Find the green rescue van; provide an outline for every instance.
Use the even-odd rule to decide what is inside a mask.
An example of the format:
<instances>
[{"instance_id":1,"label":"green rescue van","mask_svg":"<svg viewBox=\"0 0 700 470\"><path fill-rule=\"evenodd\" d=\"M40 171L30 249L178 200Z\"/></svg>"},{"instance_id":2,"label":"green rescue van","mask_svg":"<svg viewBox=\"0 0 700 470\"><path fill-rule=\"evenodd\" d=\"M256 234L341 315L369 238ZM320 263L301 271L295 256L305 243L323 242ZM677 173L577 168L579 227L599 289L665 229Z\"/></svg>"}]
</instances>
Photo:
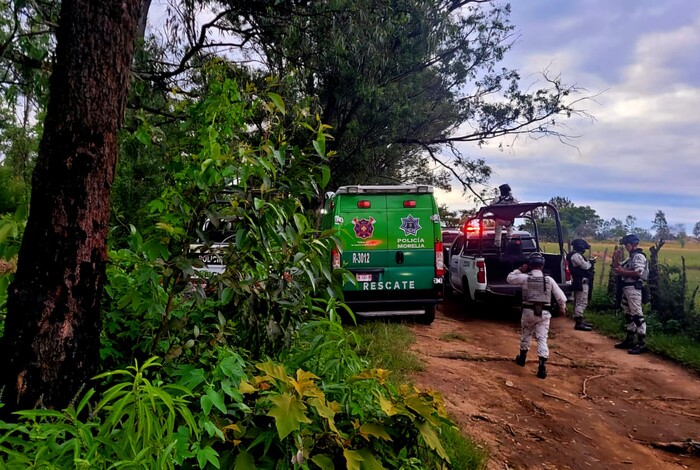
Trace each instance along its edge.
<instances>
[{"instance_id":1,"label":"green rescue van","mask_svg":"<svg viewBox=\"0 0 700 470\"><path fill-rule=\"evenodd\" d=\"M337 228L341 246L332 253L333 269L345 268L355 275L356 283L346 282L343 286L345 301L358 316L413 315L421 323L430 324L434 320L436 304L443 299L443 278L444 272L442 236L439 216L432 186L419 185L365 186L341 186L335 193L329 193L324 208L324 228Z\"/></svg>"}]
</instances>

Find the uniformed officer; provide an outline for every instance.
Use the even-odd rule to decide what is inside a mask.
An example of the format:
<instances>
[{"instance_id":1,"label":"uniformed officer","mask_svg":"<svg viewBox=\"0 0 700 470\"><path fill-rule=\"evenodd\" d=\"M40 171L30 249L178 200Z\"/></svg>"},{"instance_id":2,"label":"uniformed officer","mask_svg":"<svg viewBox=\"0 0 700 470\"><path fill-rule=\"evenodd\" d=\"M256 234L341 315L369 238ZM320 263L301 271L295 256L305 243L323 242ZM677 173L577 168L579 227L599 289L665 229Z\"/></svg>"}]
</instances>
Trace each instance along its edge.
<instances>
[{"instance_id":1,"label":"uniformed officer","mask_svg":"<svg viewBox=\"0 0 700 470\"><path fill-rule=\"evenodd\" d=\"M522 286L522 301L520 353L515 360L518 365L524 366L533 333L537 342L537 349L539 360L537 377L543 379L547 377L546 362L549 356L548 343L548 334L551 316L550 309L552 295L558 304L560 313L564 315L566 311L566 296L553 279L542 272L545 263L544 256L540 253L535 252L530 255L526 264L508 274L507 283Z\"/></svg>"},{"instance_id":2,"label":"uniformed officer","mask_svg":"<svg viewBox=\"0 0 700 470\"><path fill-rule=\"evenodd\" d=\"M648 278L648 266L646 257L642 249L638 247L639 237L634 234L628 234L619 241L630 255L621 265L613 268L622 285L622 295L621 304L627 324L627 336L622 342L615 344L615 348L622 349L629 349L628 354L639 354L646 351L646 325L642 308L642 291L645 282Z\"/></svg>"},{"instance_id":3,"label":"uniformed officer","mask_svg":"<svg viewBox=\"0 0 700 470\"><path fill-rule=\"evenodd\" d=\"M567 261L572 277L572 286L574 293L574 298L575 304L574 308L575 330L584 331L592 331L592 326L584 321L584 312L588 304L589 294L589 289L592 289L593 268L595 259L588 260L583 253L591 247L587 241L582 239L576 239L571 242L572 251L567 256Z\"/></svg>"},{"instance_id":4,"label":"uniformed officer","mask_svg":"<svg viewBox=\"0 0 700 470\"><path fill-rule=\"evenodd\" d=\"M495 234L494 237L494 245L496 248L500 248L503 228L506 227L506 236L509 241L512 236L514 227L513 226L513 220L494 219L495 226L494 229ZM490 204L493 205L516 204L518 202L512 194L511 187L507 184L501 184L499 188L500 195Z\"/></svg>"}]
</instances>

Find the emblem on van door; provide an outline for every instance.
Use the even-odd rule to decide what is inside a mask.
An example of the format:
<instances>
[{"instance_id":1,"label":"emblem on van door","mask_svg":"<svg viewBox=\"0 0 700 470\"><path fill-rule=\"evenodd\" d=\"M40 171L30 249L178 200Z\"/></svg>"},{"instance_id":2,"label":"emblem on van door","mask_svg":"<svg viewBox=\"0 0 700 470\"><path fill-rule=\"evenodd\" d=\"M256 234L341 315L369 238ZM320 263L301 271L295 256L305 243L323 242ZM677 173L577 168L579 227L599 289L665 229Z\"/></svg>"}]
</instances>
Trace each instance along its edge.
<instances>
[{"instance_id":1,"label":"emblem on van door","mask_svg":"<svg viewBox=\"0 0 700 470\"><path fill-rule=\"evenodd\" d=\"M364 218L360 219L355 218L351 221L354 225L354 229L356 236L361 239L366 239L372 237L374 228L375 219L370 216L369 220Z\"/></svg>"},{"instance_id":2,"label":"emblem on van door","mask_svg":"<svg viewBox=\"0 0 700 470\"><path fill-rule=\"evenodd\" d=\"M400 229L404 231L405 236L412 235L417 235L417 232L422 228L419 223L419 218L415 218L410 214L405 218L401 218L402 224Z\"/></svg>"}]
</instances>

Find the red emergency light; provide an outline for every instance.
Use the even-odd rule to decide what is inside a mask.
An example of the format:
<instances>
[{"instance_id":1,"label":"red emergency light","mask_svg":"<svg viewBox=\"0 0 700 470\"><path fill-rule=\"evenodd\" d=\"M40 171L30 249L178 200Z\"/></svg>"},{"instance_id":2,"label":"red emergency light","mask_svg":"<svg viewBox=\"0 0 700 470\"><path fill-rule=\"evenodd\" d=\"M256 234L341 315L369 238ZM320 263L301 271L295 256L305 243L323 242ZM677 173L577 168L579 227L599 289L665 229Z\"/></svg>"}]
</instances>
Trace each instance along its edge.
<instances>
[{"instance_id":1,"label":"red emergency light","mask_svg":"<svg viewBox=\"0 0 700 470\"><path fill-rule=\"evenodd\" d=\"M358 200L357 207L360 208L370 208L371 206L371 202L368 200L360 200L359 202Z\"/></svg>"},{"instance_id":2,"label":"red emergency light","mask_svg":"<svg viewBox=\"0 0 700 470\"><path fill-rule=\"evenodd\" d=\"M415 208L416 206L416 201L414 200L407 200L403 201L403 207L406 208Z\"/></svg>"}]
</instances>

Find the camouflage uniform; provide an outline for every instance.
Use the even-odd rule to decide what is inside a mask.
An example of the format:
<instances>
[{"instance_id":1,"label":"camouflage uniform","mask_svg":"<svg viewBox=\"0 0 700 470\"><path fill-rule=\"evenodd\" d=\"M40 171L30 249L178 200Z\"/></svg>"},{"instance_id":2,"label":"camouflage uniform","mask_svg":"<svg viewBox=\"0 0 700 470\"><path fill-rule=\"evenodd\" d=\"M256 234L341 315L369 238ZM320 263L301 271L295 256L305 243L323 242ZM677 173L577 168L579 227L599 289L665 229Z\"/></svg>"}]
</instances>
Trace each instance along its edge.
<instances>
[{"instance_id":1,"label":"camouflage uniform","mask_svg":"<svg viewBox=\"0 0 700 470\"><path fill-rule=\"evenodd\" d=\"M553 295L559 305L565 305L567 300L566 296L553 279L543 274L540 268L534 268L528 273L524 273L518 268L507 275L507 283L521 286L523 302L521 320L520 357L515 360L520 365L524 365L526 355L530 345L533 333L537 342L537 351L540 362L540 369L537 376L545 379L544 364L550 355L547 342L551 316L549 303ZM531 304L545 303L538 315L538 308ZM543 376L539 372L543 370Z\"/></svg>"},{"instance_id":2,"label":"camouflage uniform","mask_svg":"<svg viewBox=\"0 0 700 470\"><path fill-rule=\"evenodd\" d=\"M646 351L646 325L642 308L643 299L642 290L648 277L648 268L647 261L642 249L638 248L639 238L633 234L629 234L619 241L631 255L619 267L614 268L620 277L619 281L621 285L621 304L627 324L626 328L627 332L626 338L620 343L615 344L615 348L622 349L628 349L630 354L639 354Z\"/></svg>"},{"instance_id":3,"label":"camouflage uniform","mask_svg":"<svg viewBox=\"0 0 700 470\"><path fill-rule=\"evenodd\" d=\"M500 219L494 219L494 247L500 247L501 245L502 232L504 227L506 228L506 236L509 241L514 231L513 221L511 221ZM500 196L490 205L499 205L516 204L519 202L510 194Z\"/></svg>"},{"instance_id":4,"label":"camouflage uniform","mask_svg":"<svg viewBox=\"0 0 700 470\"><path fill-rule=\"evenodd\" d=\"M627 331L635 333L638 335L646 335L646 325L642 308L642 291L636 288L634 284L647 272L647 262L646 258L643 254L638 252L633 254L626 260L621 265L624 269L636 271L640 274L640 277L622 277L621 281L623 284L622 307L627 323Z\"/></svg>"},{"instance_id":5,"label":"camouflage uniform","mask_svg":"<svg viewBox=\"0 0 700 470\"><path fill-rule=\"evenodd\" d=\"M574 291L574 299L575 303L574 310L574 319L582 318L585 310L588 304L588 298L590 286L588 277L582 280L582 291ZM577 252L574 252L571 257L571 262L572 266L581 268L583 270L588 271L593 265L581 254Z\"/></svg>"}]
</instances>

